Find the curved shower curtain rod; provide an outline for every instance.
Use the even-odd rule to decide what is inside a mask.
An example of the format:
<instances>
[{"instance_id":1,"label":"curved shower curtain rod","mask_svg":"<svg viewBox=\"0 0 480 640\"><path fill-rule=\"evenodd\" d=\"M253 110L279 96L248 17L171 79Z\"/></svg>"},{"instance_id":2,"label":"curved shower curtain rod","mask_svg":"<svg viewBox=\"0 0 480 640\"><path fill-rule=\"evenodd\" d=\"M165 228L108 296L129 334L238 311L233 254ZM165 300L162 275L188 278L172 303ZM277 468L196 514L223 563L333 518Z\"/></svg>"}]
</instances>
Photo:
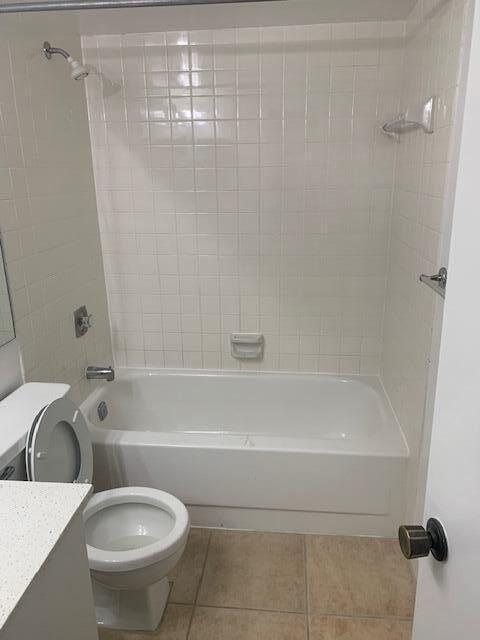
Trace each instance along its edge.
<instances>
[{"instance_id":1,"label":"curved shower curtain rod","mask_svg":"<svg viewBox=\"0 0 480 640\"><path fill-rule=\"evenodd\" d=\"M229 4L253 2L270 2L278 0L44 0L40 0L35 2L20 2L0 4L0 14L9 13L32 12L78 10L105 9L153 7L220 4Z\"/></svg>"}]
</instances>

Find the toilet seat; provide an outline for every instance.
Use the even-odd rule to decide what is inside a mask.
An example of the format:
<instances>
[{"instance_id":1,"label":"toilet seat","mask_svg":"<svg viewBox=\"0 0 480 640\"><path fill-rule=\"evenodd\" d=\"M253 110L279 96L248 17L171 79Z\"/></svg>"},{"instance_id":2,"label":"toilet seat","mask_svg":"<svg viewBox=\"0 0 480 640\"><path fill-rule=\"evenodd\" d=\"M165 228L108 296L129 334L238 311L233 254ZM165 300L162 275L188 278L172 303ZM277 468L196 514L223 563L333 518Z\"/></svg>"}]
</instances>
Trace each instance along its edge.
<instances>
[{"instance_id":1,"label":"toilet seat","mask_svg":"<svg viewBox=\"0 0 480 640\"><path fill-rule=\"evenodd\" d=\"M87 529L87 550L90 568L97 571L110 572L130 571L146 567L169 557L184 545L189 528L189 515L182 502L168 493L155 489L143 487L127 487L108 490L95 494L89 501L84 511L84 519ZM93 474L93 454L90 433L84 417L79 408L69 399L62 397L46 406L37 416L29 431L26 449L26 462L28 480L54 482L91 482ZM100 547L89 543L89 532L95 519L97 529L102 529L107 541ZM129 537L132 544L116 548L112 540L120 540L123 534L125 541ZM140 531L133 535L135 527Z\"/></svg>"},{"instance_id":2,"label":"toilet seat","mask_svg":"<svg viewBox=\"0 0 480 640\"><path fill-rule=\"evenodd\" d=\"M103 572L122 572L140 569L161 561L173 555L184 546L189 529L189 516L186 508L181 501L166 492L146 487L125 487L100 492L90 499L84 511L84 519L86 530L87 551L90 569ZM147 516L144 512L142 521L138 523L143 533L137 536L139 542L144 536L145 544L126 549L111 549L117 545L113 541L122 538L123 534L131 533L132 520L128 516L128 509L133 505L145 505L152 508L152 512ZM145 532L151 523L152 530L158 530L159 515L169 517L171 521L165 536L161 531L154 541ZM103 528L101 547L94 544L96 533L95 526ZM119 512L108 514L109 510L117 506ZM98 513L97 523L93 522Z\"/></svg>"},{"instance_id":3,"label":"toilet seat","mask_svg":"<svg viewBox=\"0 0 480 640\"><path fill-rule=\"evenodd\" d=\"M29 480L43 482L88 483L92 482L93 468L93 456L91 439L86 422L79 408L67 398L63 397L47 405L36 417L28 433L26 449L26 462L27 476Z\"/></svg>"}]
</instances>

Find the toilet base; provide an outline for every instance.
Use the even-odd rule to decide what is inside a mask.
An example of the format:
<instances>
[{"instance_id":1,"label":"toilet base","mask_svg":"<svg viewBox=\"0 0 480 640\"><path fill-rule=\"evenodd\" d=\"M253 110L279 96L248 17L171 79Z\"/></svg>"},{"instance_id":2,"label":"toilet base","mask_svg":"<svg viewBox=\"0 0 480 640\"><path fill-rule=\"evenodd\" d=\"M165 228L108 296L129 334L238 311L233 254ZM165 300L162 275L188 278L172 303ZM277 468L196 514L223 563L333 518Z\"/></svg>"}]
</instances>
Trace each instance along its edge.
<instances>
[{"instance_id":1,"label":"toilet base","mask_svg":"<svg viewBox=\"0 0 480 640\"><path fill-rule=\"evenodd\" d=\"M153 631L158 627L167 603L170 587L167 577L143 589L134 590L126 589L112 589L92 580L93 590L97 621L99 626L115 629L146 631Z\"/></svg>"}]
</instances>

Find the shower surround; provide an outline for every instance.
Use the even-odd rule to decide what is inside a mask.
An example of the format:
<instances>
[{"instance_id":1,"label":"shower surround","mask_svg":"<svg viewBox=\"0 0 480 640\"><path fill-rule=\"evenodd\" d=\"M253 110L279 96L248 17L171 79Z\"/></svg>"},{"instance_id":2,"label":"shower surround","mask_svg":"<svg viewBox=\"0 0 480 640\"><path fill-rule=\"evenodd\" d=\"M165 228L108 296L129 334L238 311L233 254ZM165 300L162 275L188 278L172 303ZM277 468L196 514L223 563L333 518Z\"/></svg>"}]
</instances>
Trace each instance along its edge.
<instances>
[{"instance_id":1,"label":"shower surround","mask_svg":"<svg viewBox=\"0 0 480 640\"><path fill-rule=\"evenodd\" d=\"M426 286L418 284L419 273L435 274L441 266L448 266L448 253L457 168L457 149L463 114L463 103L473 4L470 0L420 0L406 20L405 66L402 78L402 93L401 108L432 95L437 97L434 135L427 136L417 132L404 137L398 147L396 173L393 196L392 223L381 373L386 390L409 444L411 455L407 512L413 522L422 521L426 471L430 441L432 400L434 394L441 321L443 313L443 300ZM415 471L420 464L420 479ZM426 398L428 388L431 396Z\"/></svg>"},{"instance_id":2,"label":"shower surround","mask_svg":"<svg viewBox=\"0 0 480 640\"><path fill-rule=\"evenodd\" d=\"M431 422L429 409L434 391L439 329L443 306L441 299L418 281L419 272L434 273L447 262L458 136L461 127L465 64L472 4L470 0L419 0L406 21L321 24L317 25L118 35L83 36L83 57L95 67L87 85L89 115L101 235L116 365L143 368L239 369L379 375L410 447L407 494L407 520L421 520ZM438 98L433 136L418 131L402 136L398 144L380 133L380 123L434 95ZM241 363L231 357L229 336L239 331L264 333L267 342L263 362ZM430 380L431 395L424 400Z\"/></svg>"},{"instance_id":3,"label":"shower surround","mask_svg":"<svg viewBox=\"0 0 480 640\"><path fill-rule=\"evenodd\" d=\"M318 25L82 37L84 59L94 67L87 88L98 206L116 365L229 369L240 367L270 370L372 374L379 373L385 296L395 145L378 131L379 119L396 115L400 100L399 79L403 64L403 22L322 24ZM266 341L265 357L262 363L241 364L230 356L229 334L240 331L264 333Z\"/></svg>"}]
</instances>

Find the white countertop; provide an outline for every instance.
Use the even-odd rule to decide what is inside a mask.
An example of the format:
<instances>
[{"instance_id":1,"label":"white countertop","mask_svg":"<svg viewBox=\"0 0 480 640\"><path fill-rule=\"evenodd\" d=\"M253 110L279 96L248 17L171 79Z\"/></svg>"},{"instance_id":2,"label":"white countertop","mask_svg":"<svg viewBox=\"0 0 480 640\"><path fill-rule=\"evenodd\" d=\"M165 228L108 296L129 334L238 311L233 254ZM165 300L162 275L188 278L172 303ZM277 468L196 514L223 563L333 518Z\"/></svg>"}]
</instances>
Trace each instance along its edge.
<instances>
[{"instance_id":1,"label":"white countertop","mask_svg":"<svg viewBox=\"0 0 480 640\"><path fill-rule=\"evenodd\" d=\"M24 481L0 481L0 629L1 629L51 552L73 517L83 505L92 487L86 484L39 483Z\"/></svg>"}]
</instances>

